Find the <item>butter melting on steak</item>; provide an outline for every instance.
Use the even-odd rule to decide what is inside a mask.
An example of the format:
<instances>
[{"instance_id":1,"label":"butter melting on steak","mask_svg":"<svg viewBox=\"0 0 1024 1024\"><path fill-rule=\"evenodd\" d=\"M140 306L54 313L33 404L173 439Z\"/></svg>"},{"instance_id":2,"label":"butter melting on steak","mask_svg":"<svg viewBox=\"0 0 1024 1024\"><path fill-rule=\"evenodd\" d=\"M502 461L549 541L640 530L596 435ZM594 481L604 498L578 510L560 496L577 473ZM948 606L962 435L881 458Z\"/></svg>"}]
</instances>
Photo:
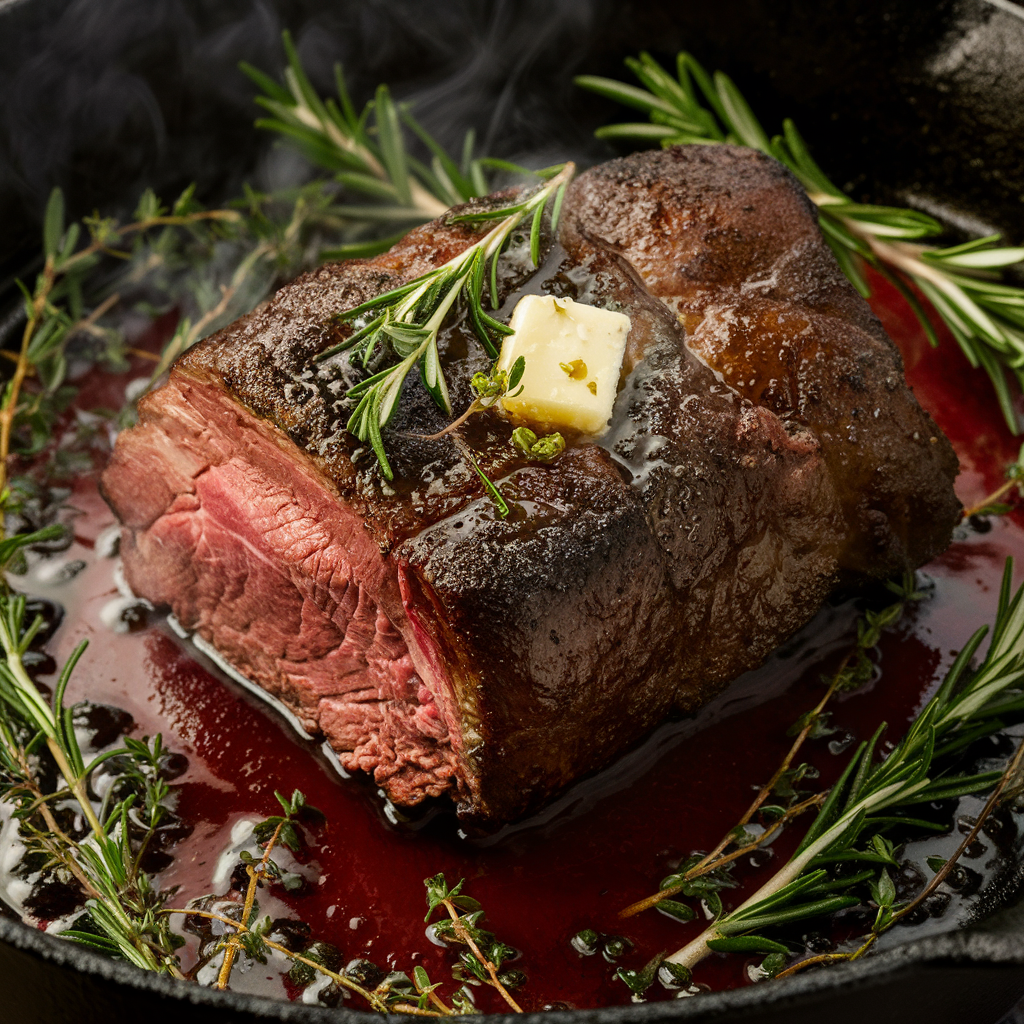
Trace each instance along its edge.
<instances>
[{"instance_id":1,"label":"butter melting on steak","mask_svg":"<svg viewBox=\"0 0 1024 1024\"><path fill-rule=\"evenodd\" d=\"M802 189L778 163L750 150L718 146L681 148L609 162L581 176L567 193L558 239L535 274L510 259L502 281L505 318L524 293L550 293L622 311L632 318L622 382L610 431L596 442L580 438L552 465L530 464L509 443L511 426L492 411L469 420L464 437L513 504L503 521L452 443L417 440L446 423L417 382L410 383L386 441L397 478L388 486L368 451L346 432L345 390L359 378L343 357L315 365L313 357L345 335L332 316L447 261L479 236L465 225L426 224L379 258L325 266L284 288L269 302L180 358L165 386L141 401L139 425L121 435L102 482L122 525L126 578L137 593L166 606L247 676L291 707L309 730L322 732L348 768L368 771L399 805L449 793L464 820L489 828L531 812L580 776L606 764L676 708L694 709L810 619L836 584L915 567L945 548L960 510L951 487L958 466L949 444L907 389L896 349L836 266ZM468 378L489 363L462 320L444 331L440 346L455 409L469 404Z\"/></svg>"}]
</instances>

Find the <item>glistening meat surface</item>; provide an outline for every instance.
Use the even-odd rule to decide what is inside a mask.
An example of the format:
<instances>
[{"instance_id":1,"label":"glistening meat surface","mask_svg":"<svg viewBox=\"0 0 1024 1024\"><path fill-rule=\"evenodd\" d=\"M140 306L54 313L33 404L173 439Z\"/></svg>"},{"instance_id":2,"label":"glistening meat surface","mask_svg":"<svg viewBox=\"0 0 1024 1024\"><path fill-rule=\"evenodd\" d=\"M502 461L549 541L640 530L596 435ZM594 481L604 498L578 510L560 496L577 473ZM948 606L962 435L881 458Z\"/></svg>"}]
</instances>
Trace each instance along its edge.
<instances>
[{"instance_id":1,"label":"glistening meat surface","mask_svg":"<svg viewBox=\"0 0 1024 1024\"><path fill-rule=\"evenodd\" d=\"M322 731L347 767L369 771L397 804L450 793L465 819L489 828L527 814L580 776L609 762L675 708L694 709L806 622L836 585L919 565L946 546L960 510L951 488L957 467L951 447L905 386L899 354L841 273L819 232L812 205L781 165L753 151L716 146L679 148L610 162L579 177L566 196L559 232L536 273L514 254L502 262L502 318L525 293L550 293L626 312L632 321L612 428L596 442L579 437L549 466L526 462L509 443L512 426L492 411L470 419L463 436L514 506L504 521L451 440L418 440L446 423L418 382L410 382L386 440L397 479L386 484L371 453L346 432L346 389L360 377L343 356L315 364L312 357L348 334L334 315L445 262L479 236L473 229L440 220L416 230L381 258L325 266L282 289L270 302L199 345L174 365L168 384L141 401L139 425L121 435L102 484L124 527L122 549L127 579L136 592L171 609L241 671L292 708L309 729ZM456 410L470 404L469 377L490 362L458 317L439 345Z\"/></svg>"}]
</instances>

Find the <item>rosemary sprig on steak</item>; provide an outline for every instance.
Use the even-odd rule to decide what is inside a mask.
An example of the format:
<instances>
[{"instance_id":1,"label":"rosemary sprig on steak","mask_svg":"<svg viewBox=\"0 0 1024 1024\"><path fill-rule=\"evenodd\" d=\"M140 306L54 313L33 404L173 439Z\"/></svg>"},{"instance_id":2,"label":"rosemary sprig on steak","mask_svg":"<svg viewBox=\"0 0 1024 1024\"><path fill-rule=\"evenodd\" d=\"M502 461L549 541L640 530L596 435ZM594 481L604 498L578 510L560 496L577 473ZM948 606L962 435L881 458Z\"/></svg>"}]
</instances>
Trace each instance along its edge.
<instances>
[{"instance_id":1,"label":"rosemary sprig on steak","mask_svg":"<svg viewBox=\"0 0 1024 1024\"><path fill-rule=\"evenodd\" d=\"M667 147L680 144L732 143L755 148L778 159L794 173L818 208L820 227L845 274L865 298L871 291L862 269L865 264L882 273L908 300L933 346L939 344L935 329L914 288L922 293L957 341L972 366L984 368L994 387L1007 424L1017 434L1023 429L1007 382L1010 377L1024 390L1024 289L1002 282L998 271L1024 260L1024 247L999 246L998 234L942 249L920 244L919 239L943 234L943 226L926 214L911 209L855 203L826 177L817 165L791 119L784 120L782 134L770 138L735 85L721 70L710 76L689 53L679 53L674 77L647 53L626 62L645 89L598 76L577 76L577 85L647 113L650 122L612 124L596 132L600 138Z\"/></svg>"},{"instance_id":2,"label":"rosemary sprig on steak","mask_svg":"<svg viewBox=\"0 0 1024 1024\"><path fill-rule=\"evenodd\" d=\"M522 195L517 202L482 212L452 216L452 223L478 224L495 222L478 240L447 263L410 282L339 314L343 320L365 320L345 341L317 355L318 362L350 349L366 366L379 345L388 342L401 361L375 373L349 390L348 397L359 400L346 428L358 438L371 444L386 479L393 480L381 433L396 410L407 375L419 366L423 383L439 408L450 415L452 411L446 380L437 352L437 335L457 300L462 298L477 337L490 356L498 356L497 337L511 333L507 325L491 316L484 308L485 276L489 277L490 306L497 308L497 264L519 224L530 221L530 257L535 267L538 263L542 221L546 210L551 207L551 232L555 230L564 191L575 170L572 163L553 169L546 183Z\"/></svg>"}]
</instances>

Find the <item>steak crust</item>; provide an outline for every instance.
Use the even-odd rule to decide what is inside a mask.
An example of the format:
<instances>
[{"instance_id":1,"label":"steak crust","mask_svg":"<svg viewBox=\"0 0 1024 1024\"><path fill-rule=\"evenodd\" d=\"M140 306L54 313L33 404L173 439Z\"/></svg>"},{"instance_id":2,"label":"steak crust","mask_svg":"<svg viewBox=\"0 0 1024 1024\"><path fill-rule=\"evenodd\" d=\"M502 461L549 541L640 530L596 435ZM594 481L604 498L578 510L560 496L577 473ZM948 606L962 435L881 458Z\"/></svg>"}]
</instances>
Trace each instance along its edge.
<instances>
[{"instance_id":1,"label":"steak crust","mask_svg":"<svg viewBox=\"0 0 1024 1024\"><path fill-rule=\"evenodd\" d=\"M513 506L503 520L452 442L417 439L446 425L419 382L409 383L386 442L396 478L389 486L370 452L344 429L350 407L343 394L362 374L342 356L315 365L312 358L349 332L334 315L445 262L479 237L473 229L441 219L414 231L382 257L324 266L281 289L268 303L191 350L173 367L168 383L139 403L139 425L121 435L102 484L123 525L125 576L137 593L166 606L245 674L290 705L310 730L323 732L346 767L370 771L397 804L450 793L465 821L489 828L528 814L580 776L603 766L676 708L693 710L809 620L836 585L918 566L945 547L961 510L951 487L958 466L950 445L906 387L899 353L834 262L801 187L781 165L757 152L726 146L689 146L612 161L581 175L566 194L559 234L537 272L510 257L500 279L504 319L525 293L550 293L626 312L632 321L612 428L599 440L579 438L551 465L529 464L510 444L511 425L493 410L471 418L463 436ZM490 362L460 318L443 332L439 347L456 410L470 404L469 377Z\"/></svg>"}]
</instances>

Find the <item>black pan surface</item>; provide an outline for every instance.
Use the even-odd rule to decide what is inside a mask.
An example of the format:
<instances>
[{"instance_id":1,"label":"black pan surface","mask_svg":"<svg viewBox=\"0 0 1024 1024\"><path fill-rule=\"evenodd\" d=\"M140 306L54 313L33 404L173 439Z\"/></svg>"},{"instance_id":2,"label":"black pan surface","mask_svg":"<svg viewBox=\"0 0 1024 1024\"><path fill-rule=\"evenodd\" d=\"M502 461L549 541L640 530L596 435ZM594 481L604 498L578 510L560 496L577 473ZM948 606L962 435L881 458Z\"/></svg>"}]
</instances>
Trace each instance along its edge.
<instances>
[{"instance_id":1,"label":"black pan surface","mask_svg":"<svg viewBox=\"0 0 1024 1024\"><path fill-rule=\"evenodd\" d=\"M315 84L328 92L333 62L342 60L357 100L387 80L401 97L414 97L421 121L446 144L474 126L487 151L513 159L529 153L592 162L614 155L591 132L616 113L610 104L572 88L571 75L584 72L621 77L621 58L644 48L663 58L683 48L732 75L768 125L791 115L805 131L823 168L859 200L915 205L946 223L954 237L1002 231L1017 245L1024 236L1024 8L1011 0L905 0L874 3L749 0L619 3L608 0L279 0L0 0L0 341L17 316L11 281L35 259L42 208L53 185L64 187L71 216L129 207L145 185L167 195L195 180L207 203L236 194L242 181L264 167L269 140L252 129L251 85L236 70L242 58L268 70L283 65L279 31L292 30ZM649 1024L668 1020L859 1024L868 1019L918 1024L997 1021L1024 992L1024 906L1008 906L966 931L919 940L865 959L775 983L666 1003L544 1014L548 1024ZM203 989L151 976L0 917L0 1019L11 1024L175 1020L191 1024L366 1020L362 1011L322 1009ZM1009 884L1002 903L1012 902L1019 878Z\"/></svg>"}]
</instances>

